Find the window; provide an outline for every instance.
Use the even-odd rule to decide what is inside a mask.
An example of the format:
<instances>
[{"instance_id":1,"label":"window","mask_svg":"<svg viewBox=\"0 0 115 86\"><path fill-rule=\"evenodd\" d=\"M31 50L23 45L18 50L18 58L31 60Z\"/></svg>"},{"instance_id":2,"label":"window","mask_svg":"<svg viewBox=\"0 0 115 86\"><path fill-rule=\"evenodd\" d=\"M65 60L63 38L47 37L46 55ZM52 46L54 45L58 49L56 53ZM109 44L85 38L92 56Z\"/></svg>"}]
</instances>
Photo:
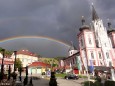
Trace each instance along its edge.
<instances>
[{"instance_id":1,"label":"window","mask_svg":"<svg viewBox=\"0 0 115 86\"><path fill-rule=\"evenodd\" d=\"M71 54L72 56L72 51Z\"/></svg>"},{"instance_id":2,"label":"window","mask_svg":"<svg viewBox=\"0 0 115 86\"><path fill-rule=\"evenodd\" d=\"M91 40L91 36L89 34L88 37L89 44L92 44Z\"/></svg>"},{"instance_id":3,"label":"window","mask_svg":"<svg viewBox=\"0 0 115 86\"><path fill-rule=\"evenodd\" d=\"M100 66L104 66L102 65L104 64L102 60L100 62L99 60Z\"/></svg>"},{"instance_id":4,"label":"window","mask_svg":"<svg viewBox=\"0 0 115 86\"><path fill-rule=\"evenodd\" d=\"M105 42L105 47L107 47L106 43Z\"/></svg>"},{"instance_id":5,"label":"window","mask_svg":"<svg viewBox=\"0 0 115 86\"><path fill-rule=\"evenodd\" d=\"M93 65L96 65L96 61L93 61Z\"/></svg>"},{"instance_id":6,"label":"window","mask_svg":"<svg viewBox=\"0 0 115 86\"><path fill-rule=\"evenodd\" d=\"M83 46L83 40L81 38L81 46Z\"/></svg>"},{"instance_id":7,"label":"window","mask_svg":"<svg viewBox=\"0 0 115 86\"><path fill-rule=\"evenodd\" d=\"M107 59L109 59L109 53L107 51L106 54Z\"/></svg>"},{"instance_id":8,"label":"window","mask_svg":"<svg viewBox=\"0 0 115 86\"><path fill-rule=\"evenodd\" d=\"M94 59L94 54L91 50L91 58Z\"/></svg>"},{"instance_id":9,"label":"window","mask_svg":"<svg viewBox=\"0 0 115 86\"><path fill-rule=\"evenodd\" d=\"M112 63L110 61L109 64L110 68L112 65Z\"/></svg>"},{"instance_id":10,"label":"window","mask_svg":"<svg viewBox=\"0 0 115 86\"><path fill-rule=\"evenodd\" d=\"M101 52L98 53L99 59L102 59Z\"/></svg>"},{"instance_id":11,"label":"window","mask_svg":"<svg viewBox=\"0 0 115 86\"><path fill-rule=\"evenodd\" d=\"M89 39L89 44L92 44L91 39L89 36L88 41Z\"/></svg>"}]
</instances>

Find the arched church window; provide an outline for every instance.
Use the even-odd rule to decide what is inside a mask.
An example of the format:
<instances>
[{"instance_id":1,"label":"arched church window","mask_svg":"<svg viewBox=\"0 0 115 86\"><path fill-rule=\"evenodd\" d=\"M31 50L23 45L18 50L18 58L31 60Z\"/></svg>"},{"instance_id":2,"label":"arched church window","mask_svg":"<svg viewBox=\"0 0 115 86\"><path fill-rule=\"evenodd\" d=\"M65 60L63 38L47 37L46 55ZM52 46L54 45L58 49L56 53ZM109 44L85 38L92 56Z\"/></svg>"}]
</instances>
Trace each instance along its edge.
<instances>
[{"instance_id":1,"label":"arched church window","mask_svg":"<svg viewBox=\"0 0 115 86\"><path fill-rule=\"evenodd\" d=\"M96 65L96 61L94 59L93 64L94 65Z\"/></svg>"},{"instance_id":2,"label":"arched church window","mask_svg":"<svg viewBox=\"0 0 115 86\"><path fill-rule=\"evenodd\" d=\"M83 40L81 38L81 46L83 46Z\"/></svg>"},{"instance_id":3,"label":"arched church window","mask_svg":"<svg viewBox=\"0 0 115 86\"><path fill-rule=\"evenodd\" d=\"M110 68L112 65L112 63L110 61L109 64Z\"/></svg>"},{"instance_id":4,"label":"arched church window","mask_svg":"<svg viewBox=\"0 0 115 86\"><path fill-rule=\"evenodd\" d=\"M92 50L91 53L91 58L94 59L94 54Z\"/></svg>"},{"instance_id":5,"label":"arched church window","mask_svg":"<svg viewBox=\"0 0 115 86\"><path fill-rule=\"evenodd\" d=\"M71 51L71 56L73 54Z\"/></svg>"},{"instance_id":6,"label":"arched church window","mask_svg":"<svg viewBox=\"0 0 115 86\"><path fill-rule=\"evenodd\" d=\"M89 44L92 44L91 39L89 36L88 40L89 38Z\"/></svg>"},{"instance_id":7,"label":"arched church window","mask_svg":"<svg viewBox=\"0 0 115 86\"><path fill-rule=\"evenodd\" d=\"M101 52L98 53L99 59L102 59Z\"/></svg>"},{"instance_id":8,"label":"arched church window","mask_svg":"<svg viewBox=\"0 0 115 86\"><path fill-rule=\"evenodd\" d=\"M106 43L105 42L105 47L107 47Z\"/></svg>"},{"instance_id":9,"label":"arched church window","mask_svg":"<svg viewBox=\"0 0 115 86\"><path fill-rule=\"evenodd\" d=\"M102 66L103 65L101 61L100 62L100 66Z\"/></svg>"},{"instance_id":10,"label":"arched church window","mask_svg":"<svg viewBox=\"0 0 115 86\"><path fill-rule=\"evenodd\" d=\"M109 53L107 51L106 54L107 59L109 59Z\"/></svg>"},{"instance_id":11,"label":"arched church window","mask_svg":"<svg viewBox=\"0 0 115 86\"><path fill-rule=\"evenodd\" d=\"M92 44L91 38L89 34L88 37L89 44Z\"/></svg>"}]
</instances>

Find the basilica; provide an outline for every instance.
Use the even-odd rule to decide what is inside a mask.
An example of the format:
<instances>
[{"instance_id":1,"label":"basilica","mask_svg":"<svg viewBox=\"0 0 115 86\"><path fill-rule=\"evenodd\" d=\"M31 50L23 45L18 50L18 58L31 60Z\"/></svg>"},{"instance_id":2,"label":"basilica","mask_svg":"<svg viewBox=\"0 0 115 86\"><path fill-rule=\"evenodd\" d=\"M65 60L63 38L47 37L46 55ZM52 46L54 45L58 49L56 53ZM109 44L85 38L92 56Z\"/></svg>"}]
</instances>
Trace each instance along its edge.
<instances>
[{"instance_id":1,"label":"basilica","mask_svg":"<svg viewBox=\"0 0 115 86\"><path fill-rule=\"evenodd\" d=\"M111 23L112 22L108 21L108 28L104 27L103 22L99 17L93 5L92 6L92 19L91 24L90 26L85 24L85 19L86 18L82 17L82 25L79 29L79 34L78 32L77 38L79 42L79 50L76 50L73 45L71 47L69 51L69 56L61 60L61 66L69 70L66 70L67 72L73 70L75 72L77 72L76 68L77 69L84 71L84 70L87 71L89 70L89 66L93 66L96 70L96 68L103 69L112 68L110 67L115 68L115 30L111 27Z\"/></svg>"}]
</instances>

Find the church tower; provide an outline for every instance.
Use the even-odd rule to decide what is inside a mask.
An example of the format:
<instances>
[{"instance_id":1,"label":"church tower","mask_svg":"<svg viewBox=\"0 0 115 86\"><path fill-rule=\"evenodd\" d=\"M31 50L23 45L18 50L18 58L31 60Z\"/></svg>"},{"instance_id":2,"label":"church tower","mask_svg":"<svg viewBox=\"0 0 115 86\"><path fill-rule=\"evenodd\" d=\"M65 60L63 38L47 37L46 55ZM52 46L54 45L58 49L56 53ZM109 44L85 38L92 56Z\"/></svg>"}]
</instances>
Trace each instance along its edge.
<instances>
[{"instance_id":1,"label":"church tower","mask_svg":"<svg viewBox=\"0 0 115 86\"><path fill-rule=\"evenodd\" d=\"M94 66L98 65L97 60L96 51L96 47L94 34L90 27L87 25L85 25L85 20L82 16L82 25L79 30L80 30L80 33L78 35L79 44L80 52L80 56L83 64L86 71L88 71L88 66L92 65L90 63L90 61L92 61Z\"/></svg>"},{"instance_id":2,"label":"church tower","mask_svg":"<svg viewBox=\"0 0 115 86\"><path fill-rule=\"evenodd\" d=\"M69 56L71 56L77 53L78 52L72 41L71 42L71 46L68 52L69 52Z\"/></svg>"},{"instance_id":3,"label":"church tower","mask_svg":"<svg viewBox=\"0 0 115 86\"><path fill-rule=\"evenodd\" d=\"M108 36L107 31L103 24L103 22L98 16L93 5L92 6L92 18L93 30L95 37L96 46L97 48L101 48L102 53L104 58L104 62L106 66L112 66L112 58L110 50L112 49L112 45L109 37Z\"/></svg>"}]
</instances>

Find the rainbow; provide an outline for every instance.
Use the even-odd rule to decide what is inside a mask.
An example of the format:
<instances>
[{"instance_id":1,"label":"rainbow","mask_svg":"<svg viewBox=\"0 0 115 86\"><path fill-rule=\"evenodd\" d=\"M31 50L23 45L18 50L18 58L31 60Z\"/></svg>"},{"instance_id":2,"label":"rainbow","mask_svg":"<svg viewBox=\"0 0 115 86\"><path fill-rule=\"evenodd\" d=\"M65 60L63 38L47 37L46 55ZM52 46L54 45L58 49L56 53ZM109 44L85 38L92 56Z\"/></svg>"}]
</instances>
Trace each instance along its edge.
<instances>
[{"instance_id":1,"label":"rainbow","mask_svg":"<svg viewBox=\"0 0 115 86\"><path fill-rule=\"evenodd\" d=\"M64 45L70 47L70 44L64 42L50 37L46 36L17 36L13 37L7 38L0 40L0 43L11 41L19 39L27 39L34 38L47 40L56 42Z\"/></svg>"}]
</instances>

